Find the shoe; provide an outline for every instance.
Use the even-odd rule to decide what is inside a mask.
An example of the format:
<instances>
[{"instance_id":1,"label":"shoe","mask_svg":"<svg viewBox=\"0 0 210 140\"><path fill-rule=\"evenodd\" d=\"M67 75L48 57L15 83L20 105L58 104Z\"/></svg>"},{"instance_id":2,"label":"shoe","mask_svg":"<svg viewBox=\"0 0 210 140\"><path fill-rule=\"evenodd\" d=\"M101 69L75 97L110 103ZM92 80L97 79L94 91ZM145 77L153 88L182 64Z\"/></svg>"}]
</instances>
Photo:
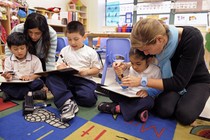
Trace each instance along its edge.
<instances>
[{"instance_id":1,"label":"shoe","mask_svg":"<svg viewBox=\"0 0 210 140\"><path fill-rule=\"evenodd\" d=\"M37 90L33 92L32 93L33 99L36 100L46 100L47 98L46 91L42 90Z\"/></svg>"},{"instance_id":2,"label":"shoe","mask_svg":"<svg viewBox=\"0 0 210 140\"><path fill-rule=\"evenodd\" d=\"M10 100L10 98L8 94L4 92L2 92L2 96L3 102L11 101Z\"/></svg>"},{"instance_id":3,"label":"shoe","mask_svg":"<svg viewBox=\"0 0 210 140\"><path fill-rule=\"evenodd\" d=\"M102 78L102 74L100 72L98 75L99 78Z\"/></svg>"},{"instance_id":4,"label":"shoe","mask_svg":"<svg viewBox=\"0 0 210 140\"><path fill-rule=\"evenodd\" d=\"M117 114L115 110L115 107L119 104L112 102L102 102L98 105L98 109L101 113L102 112L110 114Z\"/></svg>"},{"instance_id":5,"label":"shoe","mask_svg":"<svg viewBox=\"0 0 210 140\"><path fill-rule=\"evenodd\" d=\"M70 99L68 99L64 104L62 107L61 112L61 121L63 122L67 122L71 120L71 119L75 117L75 115L79 110L78 105L75 103L76 102Z\"/></svg>"},{"instance_id":6,"label":"shoe","mask_svg":"<svg viewBox=\"0 0 210 140\"><path fill-rule=\"evenodd\" d=\"M148 110L144 110L144 111L138 113L138 116L141 122L144 123L148 120L148 115L149 117L148 112Z\"/></svg>"}]
</instances>

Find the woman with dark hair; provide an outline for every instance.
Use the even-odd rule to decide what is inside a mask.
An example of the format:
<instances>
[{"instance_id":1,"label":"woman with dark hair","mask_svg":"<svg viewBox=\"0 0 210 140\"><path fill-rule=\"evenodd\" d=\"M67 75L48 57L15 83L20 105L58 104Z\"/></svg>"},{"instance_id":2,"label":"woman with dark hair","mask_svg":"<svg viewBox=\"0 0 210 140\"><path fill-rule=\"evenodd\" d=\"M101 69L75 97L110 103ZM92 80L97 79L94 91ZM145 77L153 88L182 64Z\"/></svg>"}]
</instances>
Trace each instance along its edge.
<instances>
[{"instance_id":1,"label":"woman with dark hair","mask_svg":"<svg viewBox=\"0 0 210 140\"><path fill-rule=\"evenodd\" d=\"M48 70L52 70L55 69L55 56L57 44L57 36L56 32L53 28L49 26L47 22L46 17L38 13L32 13L27 16L25 23L18 24L18 25L13 28L11 32L22 32L25 34L29 47L29 51L30 53L35 55L41 60L43 68L44 71ZM6 56L12 55L8 48L7 46L5 49L5 52Z\"/></svg>"}]
</instances>

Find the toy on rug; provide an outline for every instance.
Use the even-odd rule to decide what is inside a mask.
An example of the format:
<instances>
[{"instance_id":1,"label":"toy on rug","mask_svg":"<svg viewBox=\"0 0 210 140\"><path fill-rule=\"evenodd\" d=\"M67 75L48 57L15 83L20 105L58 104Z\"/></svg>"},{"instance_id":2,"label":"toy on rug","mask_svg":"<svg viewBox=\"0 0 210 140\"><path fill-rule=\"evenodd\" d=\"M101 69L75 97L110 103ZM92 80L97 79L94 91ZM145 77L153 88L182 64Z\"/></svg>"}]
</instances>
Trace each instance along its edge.
<instances>
[{"instance_id":1,"label":"toy on rug","mask_svg":"<svg viewBox=\"0 0 210 140\"><path fill-rule=\"evenodd\" d=\"M45 109L36 109L32 114L28 114L25 116L25 120L31 122L45 122L50 125L58 128L64 129L69 127L70 125L67 123L63 122L58 118L56 118L55 114Z\"/></svg>"}]
</instances>

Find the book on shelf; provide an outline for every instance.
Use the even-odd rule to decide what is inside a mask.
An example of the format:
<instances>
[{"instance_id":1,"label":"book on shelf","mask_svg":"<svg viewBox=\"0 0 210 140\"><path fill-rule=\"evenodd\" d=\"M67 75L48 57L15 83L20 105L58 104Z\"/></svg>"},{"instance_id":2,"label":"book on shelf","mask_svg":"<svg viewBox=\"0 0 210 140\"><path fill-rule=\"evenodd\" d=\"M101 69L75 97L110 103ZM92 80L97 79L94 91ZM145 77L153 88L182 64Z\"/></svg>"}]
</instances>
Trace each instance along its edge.
<instances>
[{"instance_id":1,"label":"book on shelf","mask_svg":"<svg viewBox=\"0 0 210 140\"><path fill-rule=\"evenodd\" d=\"M68 11L68 19L67 17L68 21L68 22L73 21L77 21L78 19L78 12L70 11Z\"/></svg>"}]
</instances>

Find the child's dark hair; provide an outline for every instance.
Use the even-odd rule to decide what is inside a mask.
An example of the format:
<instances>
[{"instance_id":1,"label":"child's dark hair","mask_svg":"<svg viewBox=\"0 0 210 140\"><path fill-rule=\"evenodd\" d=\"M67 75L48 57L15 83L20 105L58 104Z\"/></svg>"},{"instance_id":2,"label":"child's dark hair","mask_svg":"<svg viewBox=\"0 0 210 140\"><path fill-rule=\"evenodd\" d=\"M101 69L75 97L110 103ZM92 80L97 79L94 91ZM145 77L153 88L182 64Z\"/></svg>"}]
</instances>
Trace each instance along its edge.
<instances>
[{"instance_id":1,"label":"child's dark hair","mask_svg":"<svg viewBox=\"0 0 210 140\"><path fill-rule=\"evenodd\" d=\"M12 45L18 46L22 45L26 45L27 48L27 42L24 34L20 32L14 32L10 34L7 38L7 44L10 49Z\"/></svg>"},{"instance_id":2,"label":"child's dark hair","mask_svg":"<svg viewBox=\"0 0 210 140\"><path fill-rule=\"evenodd\" d=\"M141 58L143 60L147 60L149 58L154 57L154 55L145 55L143 51L141 51L136 48L131 48L129 54L129 56L133 56L137 59Z\"/></svg>"},{"instance_id":3,"label":"child's dark hair","mask_svg":"<svg viewBox=\"0 0 210 140\"><path fill-rule=\"evenodd\" d=\"M86 35L85 34L85 30L84 27L82 23L78 21L72 21L68 23L67 26L66 33L78 33L82 36Z\"/></svg>"}]
</instances>

